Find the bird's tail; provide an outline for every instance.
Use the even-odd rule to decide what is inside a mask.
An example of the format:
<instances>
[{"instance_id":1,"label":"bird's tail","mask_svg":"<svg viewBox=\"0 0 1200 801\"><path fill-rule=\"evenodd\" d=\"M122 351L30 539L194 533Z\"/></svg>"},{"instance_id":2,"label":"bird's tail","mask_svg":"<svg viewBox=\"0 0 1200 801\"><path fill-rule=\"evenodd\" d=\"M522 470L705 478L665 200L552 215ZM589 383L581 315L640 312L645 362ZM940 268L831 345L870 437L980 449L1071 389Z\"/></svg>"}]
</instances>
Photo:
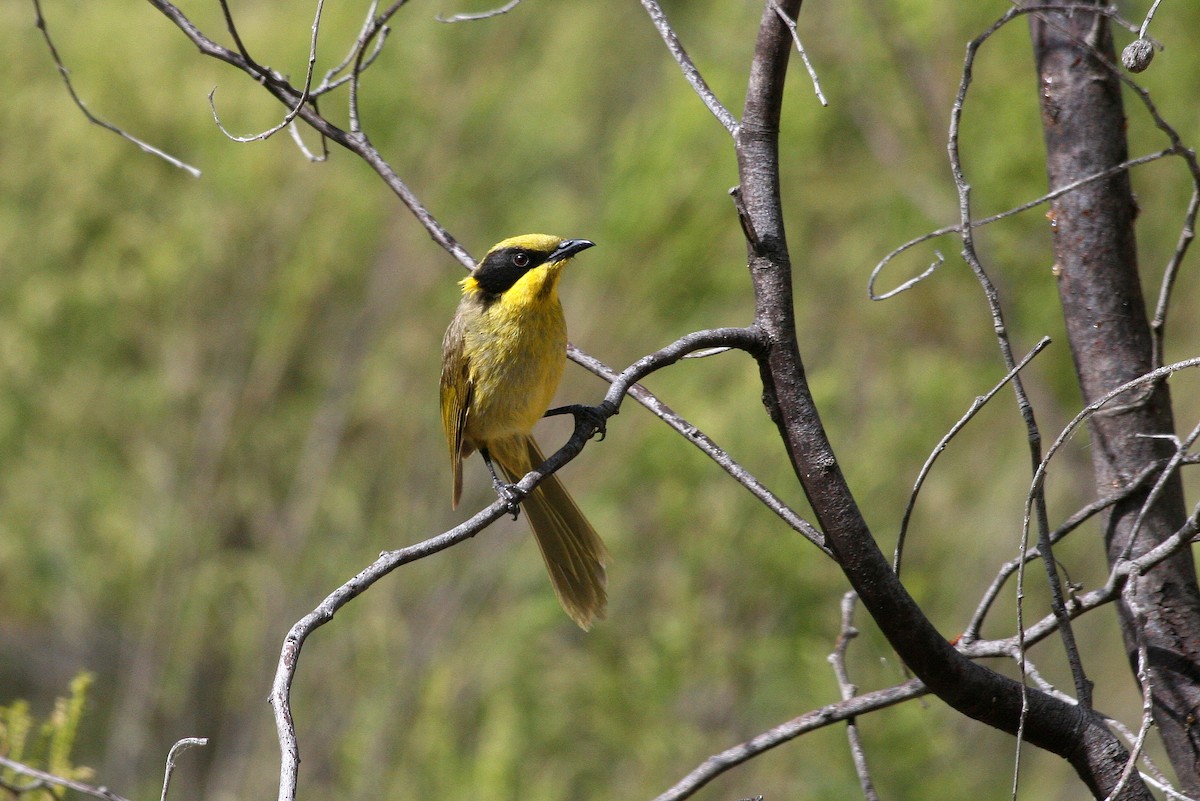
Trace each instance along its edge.
<instances>
[{"instance_id":1,"label":"bird's tail","mask_svg":"<svg viewBox=\"0 0 1200 801\"><path fill-rule=\"evenodd\" d=\"M596 621L605 617L607 600L605 566L610 559L606 547L557 476L552 474L544 478L521 503L547 567L554 590L564 610L585 631ZM510 482L517 482L534 466L542 464L545 458L531 435L489 442L489 452Z\"/></svg>"}]
</instances>

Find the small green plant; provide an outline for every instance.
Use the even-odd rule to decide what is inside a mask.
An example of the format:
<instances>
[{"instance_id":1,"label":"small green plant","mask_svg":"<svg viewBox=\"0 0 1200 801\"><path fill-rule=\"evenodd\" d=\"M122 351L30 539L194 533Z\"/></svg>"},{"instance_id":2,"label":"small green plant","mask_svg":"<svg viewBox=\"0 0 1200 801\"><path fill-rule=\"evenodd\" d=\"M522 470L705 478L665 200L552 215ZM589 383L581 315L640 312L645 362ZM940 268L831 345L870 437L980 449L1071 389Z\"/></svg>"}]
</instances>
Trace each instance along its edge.
<instances>
[{"instance_id":1,"label":"small green plant","mask_svg":"<svg viewBox=\"0 0 1200 801\"><path fill-rule=\"evenodd\" d=\"M70 683L68 696L58 698L49 717L40 724L31 713L28 702L20 699L0 708L0 756L62 778L81 781L91 777L91 768L73 766L70 756L93 676L86 672L78 675ZM53 801L61 797L62 790L6 766L0 766L0 790L5 798L19 798L23 801Z\"/></svg>"}]
</instances>

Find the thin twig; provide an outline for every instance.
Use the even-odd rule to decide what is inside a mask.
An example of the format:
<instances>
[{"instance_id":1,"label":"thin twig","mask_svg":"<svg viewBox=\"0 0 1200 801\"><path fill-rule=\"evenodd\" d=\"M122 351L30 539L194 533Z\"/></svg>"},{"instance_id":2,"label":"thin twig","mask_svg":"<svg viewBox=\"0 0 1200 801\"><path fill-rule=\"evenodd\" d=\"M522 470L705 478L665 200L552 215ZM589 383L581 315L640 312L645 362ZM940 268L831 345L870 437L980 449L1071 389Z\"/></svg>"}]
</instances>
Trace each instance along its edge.
<instances>
[{"instance_id":1,"label":"thin twig","mask_svg":"<svg viewBox=\"0 0 1200 801\"><path fill-rule=\"evenodd\" d=\"M709 110L736 140L739 130L739 123L714 94L687 53L667 20L664 12L656 0L641 0L642 7L646 10L664 42L681 69L685 78Z\"/></svg>"},{"instance_id":2,"label":"thin twig","mask_svg":"<svg viewBox=\"0 0 1200 801\"><path fill-rule=\"evenodd\" d=\"M1174 146L1163 150L1128 160L1060 187L1031 200L991 216L971 221L971 228L980 228L1052 201L1068 193L1094 182L1106 179L1133 168L1173 155L1183 155L1182 150ZM930 231L906 242L888 253L871 271L867 288L869 299L876 301L887 300L911 288L925 279L943 265L945 259L940 252L935 252L935 261L921 274L884 293L877 293L874 288L880 274L887 265L897 257L912 248L927 241L951 234L961 233L963 225L959 223Z\"/></svg>"},{"instance_id":3,"label":"thin twig","mask_svg":"<svg viewBox=\"0 0 1200 801\"><path fill-rule=\"evenodd\" d=\"M507 13L515 8L522 0L511 0L503 6L488 11L477 13L460 13L448 18L440 15L436 16L437 21L445 23L454 23L468 21L477 21L492 18Z\"/></svg>"},{"instance_id":4,"label":"thin twig","mask_svg":"<svg viewBox=\"0 0 1200 801\"><path fill-rule=\"evenodd\" d=\"M1099 607L1115 601L1130 576L1143 573L1183 549L1190 547L1200 528L1200 505L1182 527L1153 549L1132 560L1118 562L1111 570L1105 585L1085 593L1075 593L1068 610L1073 618L1077 618ZM1052 613L1010 637L996 640L960 641L957 647L960 653L970 659L1009 657L1021 650L1022 646L1031 647L1058 631L1058 621Z\"/></svg>"},{"instance_id":5,"label":"thin twig","mask_svg":"<svg viewBox=\"0 0 1200 801\"><path fill-rule=\"evenodd\" d=\"M1162 464L1151 464L1118 492L1095 501L1079 509L1051 533L1051 541L1055 544L1097 514L1140 490L1150 477L1162 469ZM964 632L959 638L960 643L969 644L977 640L984 621L1005 583L1017 570L1022 561L1027 562L1041 557L1039 550L1035 546L1026 550L1023 555L1016 557L1002 565L995 578L984 593Z\"/></svg>"},{"instance_id":6,"label":"thin twig","mask_svg":"<svg viewBox=\"0 0 1200 801\"><path fill-rule=\"evenodd\" d=\"M893 560L893 569L899 576L901 569L902 554L912 513L915 507L918 494L934 463L950 442L983 407L1038 354L1051 343L1050 337L1043 337L1025 357L1010 371L985 395L976 397L966 413L942 438L935 447L921 469L911 492L903 514Z\"/></svg>"},{"instance_id":7,"label":"thin twig","mask_svg":"<svg viewBox=\"0 0 1200 801\"><path fill-rule=\"evenodd\" d=\"M134 144L145 152L158 157L198 178L202 175L200 170L149 144L116 126L94 115L76 92L70 77L70 73L62 60L52 39L40 5L40 0L32 0L36 15L36 26L41 32L59 73L72 100L84 115L88 121L113 133Z\"/></svg>"},{"instance_id":8,"label":"thin twig","mask_svg":"<svg viewBox=\"0 0 1200 801\"><path fill-rule=\"evenodd\" d=\"M1151 7L1148 11L1138 31L1138 39L1145 38L1149 26L1162 0L1154 0L1154 1Z\"/></svg>"},{"instance_id":9,"label":"thin twig","mask_svg":"<svg viewBox=\"0 0 1200 801\"><path fill-rule=\"evenodd\" d=\"M636 383L629 387L628 395L651 412L705 454L789 526L819 548L828 556L832 556L823 534L810 523L802 518L789 506L764 485L758 478L744 468L706 434L676 412L643 386ZM603 363L573 346L568 346L568 358L599 377L611 383L617 379L618 373Z\"/></svg>"},{"instance_id":10,"label":"thin twig","mask_svg":"<svg viewBox=\"0 0 1200 801\"><path fill-rule=\"evenodd\" d=\"M37 769L0 755L0 766L13 771L19 774L31 777L43 785L52 785L65 788L106 801L129 801L129 799L112 792L104 787L89 785L75 780L62 777Z\"/></svg>"},{"instance_id":11,"label":"thin twig","mask_svg":"<svg viewBox=\"0 0 1200 801\"><path fill-rule=\"evenodd\" d=\"M1151 776L1144 773L1139 773L1141 779L1148 784L1163 792L1165 796L1175 801L1200 801L1200 800L1180 792L1173 787L1164 779L1160 776Z\"/></svg>"},{"instance_id":12,"label":"thin twig","mask_svg":"<svg viewBox=\"0 0 1200 801\"><path fill-rule=\"evenodd\" d=\"M300 95L293 108L288 111L281 122L265 131L249 136L237 136L230 133L222 123L215 106L214 97L216 89L211 90L208 96L211 111L218 127L225 136L236 142L245 143L256 141L264 141L285 128L289 127L303 106L309 101L317 54L320 23L323 12L324 0L317 0L316 10L311 29L311 39L305 79ZM221 0L230 29L236 38L236 30L233 24L233 20L225 1ZM254 63L249 57L241 40L237 38L238 47L248 62ZM270 73L269 68L263 71Z\"/></svg>"},{"instance_id":13,"label":"thin twig","mask_svg":"<svg viewBox=\"0 0 1200 801\"><path fill-rule=\"evenodd\" d=\"M669 789L658 796L654 801L682 801L695 793L719 775L752 759L769 750L809 732L909 700L927 695L929 691L919 679L911 680L887 689L865 693L847 701L831 704L804 714L758 735L751 739L711 756Z\"/></svg>"},{"instance_id":14,"label":"thin twig","mask_svg":"<svg viewBox=\"0 0 1200 801\"><path fill-rule=\"evenodd\" d=\"M826 658L833 667L843 701L849 701L858 693L857 687L851 682L846 665L846 658L849 642L860 634L853 624L853 614L857 596L852 590L844 594L841 601L841 621L839 633L834 651ZM847 718L847 735L854 765L864 797L868 801L878 801L879 796L874 786L866 760L865 750L857 727L856 718Z\"/></svg>"},{"instance_id":15,"label":"thin twig","mask_svg":"<svg viewBox=\"0 0 1200 801\"><path fill-rule=\"evenodd\" d=\"M1144 629L1144 624L1137 627L1137 648L1138 656L1136 676L1142 691L1142 719L1139 731L1121 775L1116 785L1104 801L1115 801L1129 781L1136 769L1136 765L1144 747L1145 741L1154 720L1153 705L1153 682L1151 677L1145 640L1141 633ZM1126 600L1136 611L1136 604L1132 593L1126 593ZM1127 583L1127 590L1135 584L1136 578Z\"/></svg>"},{"instance_id":16,"label":"thin twig","mask_svg":"<svg viewBox=\"0 0 1200 801\"><path fill-rule=\"evenodd\" d=\"M363 49L375 24L375 16L378 6L378 0L373 0L369 7L359 34L347 55L338 65L328 70L321 84L312 91L313 97L317 97L343 85L351 79L351 75L337 76L353 63L357 63L359 54ZM376 60L383 48L391 29L386 25L382 25L374 39L374 45L370 54L362 62L362 70L366 69Z\"/></svg>"},{"instance_id":17,"label":"thin twig","mask_svg":"<svg viewBox=\"0 0 1200 801\"><path fill-rule=\"evenodd\" d=\"M312 152L304 141L299 129L294 120L288 126L288 131L297 147L308 161L315 163L322 163L328 160L329 150L328 151L327 141L324 137L320 137L321 147L321 152L319 155Z\"/></svg>"},{"instance_id":18,"label":"thin twig","mask_svg":"<svg viewBox=\"0 0 1200 801\"><path fill-rule=\"evenodd\" d=\"M164 778L160 801L166 801L172 775L176 765L176 756L184 751L194 747L208 745L208 738L185 738L176 742L169 751L164 772Z\"/></svg>"},{"instance_id":19,"label":"thin twig","mask_svg":"<svg viewBox=\"0 0 1200 801\"><path fill-rule=\"evenodd\" d=\"M1076 431L1089 418L1121 395L1143 386L1163 380L1176 372L1200 366L1200 356L1157 368L1135 379L1118 386L1082 409L1064 428L1048 449L1034 474L1031 488L1026 500L1026 526L1029 519L1029 504L1035 490L1040 489L1044 484L1051 460Z\"/></svg>"},{"instance_id":20,"label":"thin twig","mask_svg":"<svg viewBox=\"0 0 1200 801\"><path fill-rule=\"evenodd\" d=\"M997 290L984 268L975 248L970 203L970 186L966 180L959 150L959 127L968 91L972 81L975 58L982 45L998 30L1017 16L1018 9L1011 9L991 26L967 44L959 88L952 108L947 147L953 177L959 198L962 255L982 288L993 322L993 330L1006 368L1012 372L1016 365ZM1079 702L1086 707L1091 706L1091 684L1084 671L1054 561L1044 492L1038 487L1031 493L1027 516L1031 505L1037 517L1039 547L1046 569L1052 608L1058 620L1059 632L1073 677ZM1011 383L1020 414L1025 422L1032 466L1035 471L1042 461L1041 438L1032 406L1025 391L1020 375L1015 374ZM1028 693L1022 680L1021 685L1022 711L1016 748L1013 791L1015 795ZM1019 632L1024 631L1020 621L1022 610L1024 561L1018 569L1017 607ZM1024 538L1019 551L1024 554L1028 544ZM1023 529L1023 538L1029 535L1027 524Z\"/></svg>"},{"instance_id":21,"label":"thin twig","mask_svg":"<svg viewBox=\"0 0 1200 801\"><path fill-rule=\"evenodd\" d=\"M1122 551L1122 558L1128 558L1133 551L1134 545L1146 516L1161 495L1168 479L1188 457L1188 452L1200 436L1200 424L1198 424L1182 442L1175 435L1144 435L1150 437L1172 440L1175 446L1175 450L1163 471L1142 504L1129 535L1129 539Z\"/></svg>"},{"instance_id":22,"label":"thin twig","mask_svg":"<svg viewBox=\"0 0 1200 801\"><path fill-rule=\"evenodd\" d=\"M828 107L828 102L821 88L818 76L803 46L798 33L796 21L787 15L775 0L771 0L771 4L775 12L789 29L799 55L811 79L816 96L823 107Z\"/></svg>"},{"instance_id":23,"label":"thin twig","mask_svg":"<svg viewBox=\"0 0 1200 801\"><path fill-rule=\"evenodd\" d=\"M1144 573L1182 548L1190 547L1193 538L1200 529L1200 505L1180 529L1153 548L1134 559L1117 560L1112 567L1104 587L1074 596L1068 610L1072 618L1077 617L1116 598L1130 575ZM1175 372L1200 366L1200 356L1161 367L1115 388L1086 407L1071 420L1048 449L1033 478L1035 485L1044 484L1050 461L1086 420L1120 395L1149 383L1163 380ZM1053 614L1027 628L1018 622L1018 634L1013 638L991 641L959 641L959 651L971 658L1006 655L1014 643L1035 644L1058 629L1058 620ZM1029 505L1034 494L1032 490L1027 495L1024 522L1026 536L1030 518ZM1138 481L1147 479L1144 474Z\"/></svg>"},{"instance_id":24,"label":"thin twig","mask_svg":"<svg viewBox=\"0 0 1200 801\"><path fill-rule=\"evenodd\" d=\"M360 110L358 101L359 95L359 83L363 73L370 63L365 57L366 46L377 36L386 31L386 24L408 0L396 0L381 14L369 19L355 46L353 65L349 78L348 111L350 131L365 143L366 139L362 131Z\"/></svg>"},{"instance_id":25,"label":"thin twig","mask_svg":"<svg viewBox=\"0 0 1200 801\"><path fill-rule=\"evenodd\" d=\"M258 63L250 54L242 39L227 0L218 0L227 29L238 51L247 64L253 68L259 75L265 75L271 72Z\"/></svg>"},{"instance_id":26,"label":"thin twig","mask_svg":"<svg viewBox=\"0 0 1200 801\"><path fill-rule=\"evenodd\" d=\"M1192 173L1193 189L1176 246L1169 260L1160 283L1159 294L1154 316L1151 323L1153 350L1151 365L1158 366L1162 364L1164 347L1165 329L1171 294L1184 257L1194 239L1197 215L1200 210L1200 174Z\"/></svg>"}]
</instances>

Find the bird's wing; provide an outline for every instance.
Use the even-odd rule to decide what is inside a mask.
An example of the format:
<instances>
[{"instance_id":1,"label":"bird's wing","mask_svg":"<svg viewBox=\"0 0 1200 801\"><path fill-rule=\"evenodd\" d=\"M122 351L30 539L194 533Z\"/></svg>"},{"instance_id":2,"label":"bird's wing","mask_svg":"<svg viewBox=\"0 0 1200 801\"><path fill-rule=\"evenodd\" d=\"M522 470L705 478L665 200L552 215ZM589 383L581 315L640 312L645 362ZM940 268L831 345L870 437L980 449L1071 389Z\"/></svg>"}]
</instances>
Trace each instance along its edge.
<instances>
[{"instance_id":1,"label":"bird's wing","mask_svg":"<svg viewBox=\"0 0 1200 801\"><path fill-rule=\"evenodd\" d=\"M463 441L468 412L472 403L473 387L470 377L470 367L463 348L464 336L462 322L456 318L447 330L443 343L443 356L440 386L442 420L450 455L453 473L452 502L456 508L462 493L462 477Z\"/></svg>"}]
</instances>

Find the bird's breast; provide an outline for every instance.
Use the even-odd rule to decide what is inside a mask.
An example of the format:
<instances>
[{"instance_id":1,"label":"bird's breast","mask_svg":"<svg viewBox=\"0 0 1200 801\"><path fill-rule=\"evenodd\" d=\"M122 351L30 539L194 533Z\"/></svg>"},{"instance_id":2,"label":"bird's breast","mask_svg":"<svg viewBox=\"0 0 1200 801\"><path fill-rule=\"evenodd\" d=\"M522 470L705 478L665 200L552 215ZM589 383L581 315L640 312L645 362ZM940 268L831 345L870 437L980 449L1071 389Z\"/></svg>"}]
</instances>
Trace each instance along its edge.
<instances>
[{"instance_id":1,"label":"bird's breast","mask_svg":"<svg viewBox=\"0 0 1200 801\"><path fill-rule=\"evenodd\" d=\"M511 435L529 433L552 402L564 368L567 334L561 306L555 297L550 303L523 304L518 308L503 298L482 312L472 329L466 332L466 352L470 354L470 378L473 389L472 407L466 423L465 437L476 444Z\"/></svg>"}]
</instances>

